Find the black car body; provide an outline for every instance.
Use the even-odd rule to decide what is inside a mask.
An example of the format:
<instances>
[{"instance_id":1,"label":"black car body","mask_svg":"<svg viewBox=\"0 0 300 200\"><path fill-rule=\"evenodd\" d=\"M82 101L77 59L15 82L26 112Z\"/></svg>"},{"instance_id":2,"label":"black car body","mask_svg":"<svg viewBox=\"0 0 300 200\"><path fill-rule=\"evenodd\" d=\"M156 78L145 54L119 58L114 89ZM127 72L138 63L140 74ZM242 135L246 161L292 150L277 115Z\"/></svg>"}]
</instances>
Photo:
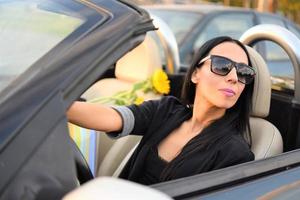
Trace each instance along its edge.
<instances>
[{"instance_id":1,"label":"black car body","mask_svg":"<svg viewBox=\"0 0 300 200\"><path fill-rule=\"evenodd\" d=\"M1 88L0 125L1 129L0 140L0 193L1 199L33 199L44 190L53 190L65 192L75 188L77 184L77 176L67 126L66 110L75 99L93 82L109 68L124 54L142 41L146 32L155 29L147 13L133 6L121 1L74 1L70 0L62 1L17 1L0 1L2 15L5 9L19 9L19 14L15 13L16 18L5 26L11 33L2 32L6 37L1 39L3 44L8 40L10 35L14 37L12 33L17 32L25 34L28 29L33 37L26 37L14 38L15 42L9 47L1 46L8 51L14 49L11 53L14 59L10 59L6 56L1 68ZM46 46L48 40L34 40L35 33L41 33L55 37L57 32L60 28L55 29L53 33L44 28L52 25L50 20L53 16L57 16L55 23L70 18L80 22L66 33L61 40L50 47ZM27 66L10 66L15 61L21 59L23 55L30 56L26 53L37 46L46 49L42 55L35 53L32 62L25 62L24 58L21 63L33 63ZM23 43L25 39L29 39L27 46L23 46L21 55L17 51ZM39 22L25 26L35 20ZM14 30L14 27L19 21L20 25ZM7 28L12 24L12 29ZM44 18L39 15L48 16ZM19 15L25 13L26 16Z\"/></svg>"}]
</instances>

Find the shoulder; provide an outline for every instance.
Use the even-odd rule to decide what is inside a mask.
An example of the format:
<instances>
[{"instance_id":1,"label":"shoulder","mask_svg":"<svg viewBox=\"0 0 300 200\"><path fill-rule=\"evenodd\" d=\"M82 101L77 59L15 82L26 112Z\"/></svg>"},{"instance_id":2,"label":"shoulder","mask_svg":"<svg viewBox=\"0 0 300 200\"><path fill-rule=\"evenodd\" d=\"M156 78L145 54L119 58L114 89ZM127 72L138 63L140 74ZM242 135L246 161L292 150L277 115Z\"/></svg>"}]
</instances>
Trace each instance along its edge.
<instances>
[{"instance_id":1,"label":"shoulder","mask_svg":"<svg viewBox=\"0 0 300 200\"><path fill-rule=\"evenodd\" d=\"M170 110L170 111L178 109L181 109L186 107L179 99L173 96L164 96L160 99L146 101L142 104L139 106L144 107L151 107L160 111L166 111Z\"/></svg>"},{"instance_id":2,"label":"shoulder","mask_svg":"<svg viewBox=\"0 0 300 200\"><path fill-rule=\"evenodd\" d=\"M181 115L184 113L189 113L191 110L179 99L173 96L166 96L161 99L157 109L158 113L156 114L168 116L181 113L179 114Z\"/></svg>"},{"instance_id":3,"label":"shoulder","mask_svg":"<svg viewBox=\"0 0 300 200\"><path fill-rule=\"evenodd\" d=\"M240 135L232 135L228 140L224 141L223 145L220 145L220 147L219 151L223 152L225 151L229 152L233 152L235 154L248 155L251 157L253 154L248 144L244 138Z\"/></svg>"},{"instance_id":4,"label":"shoulder","mask_svg":"<svg viewBox=\"0 0 300 200\"><path fill-rule=\"evenodd\" d=\"M235 148L250 149L248 143L246 141L241 135L234 134L230 136L229 139L224 142L224 147L231 148Z\"/></svg>"},{"instance_id":5,"label":"shoulder","mask_svg":"<svg viewBox=\"0 0 300 200\"><path fill-rule=\"evenodd\" d=\"M163 105L174 106L185 107L185 106L181 101L181 100L174 96L165 96L160 99L160 104Z\"/></svg>"},{"instance_id":6,"label":"shoulder","mask_svg":"<svg viewBox=\"0 0 300 200\"><path fill-rule=\"evenodd\" d=\"M146 101L139 105L135 105L135 104L128 106L128 107L132 112L136 119L137 118L143 118L151 119L156 118L160 119L165 118L173 114L183 110L186 112L185 110L188 110L186 106L184 104L183 105L179 99L173 96L163 96L161 99L151 100Z\"/></svg>"},{"instance_id":7,"label":"shoulder","mask_svg":"<svg viewBox=\"0 0 300 200\"><path fill-rule=\"evenodd\" d=\"M235 165L254 160L254 155L246 141L242 138L242 136L237 135L233 135L228 138L220 144L216 152L216 163L217 168L220 168Z\"/></svg>"},{"instance_id":8,"label":"shoulder","mask_svg":"<svg viewBox=\"0 0 300 200\"><path fill-rule=\"evenodd\" d=\"M161 103L171 103L181 105L183 105L179 98L178 98L174 96L163 96L160 100Z\"/></svg>"}]
</instances>

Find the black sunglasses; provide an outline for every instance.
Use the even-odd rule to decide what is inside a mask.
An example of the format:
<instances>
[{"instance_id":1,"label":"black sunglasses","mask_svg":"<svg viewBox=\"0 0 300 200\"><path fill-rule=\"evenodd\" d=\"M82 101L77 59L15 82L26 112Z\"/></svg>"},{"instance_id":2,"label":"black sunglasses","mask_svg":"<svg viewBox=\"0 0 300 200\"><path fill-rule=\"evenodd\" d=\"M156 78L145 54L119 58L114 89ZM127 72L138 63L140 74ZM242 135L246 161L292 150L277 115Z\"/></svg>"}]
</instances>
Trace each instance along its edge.
<instances>
[{"instance_id":1,"label":"black sunglasses","mask_svg":"<svg viewBox=\"0 0 300 200\"><path fill-rule=\"evenodd\" d=\"M214 55L208 55L208 56L204 58L199 62L198 66L202 65L206 60L211 59L211 71L216 74L218 75L225 76L230 73L230 72L235 66L237 73L238 81L244 84L250 84L254 79L255 74L256 74L253 68L243 63L237 63L225 57Z\"/></svg>"}]
</instances>

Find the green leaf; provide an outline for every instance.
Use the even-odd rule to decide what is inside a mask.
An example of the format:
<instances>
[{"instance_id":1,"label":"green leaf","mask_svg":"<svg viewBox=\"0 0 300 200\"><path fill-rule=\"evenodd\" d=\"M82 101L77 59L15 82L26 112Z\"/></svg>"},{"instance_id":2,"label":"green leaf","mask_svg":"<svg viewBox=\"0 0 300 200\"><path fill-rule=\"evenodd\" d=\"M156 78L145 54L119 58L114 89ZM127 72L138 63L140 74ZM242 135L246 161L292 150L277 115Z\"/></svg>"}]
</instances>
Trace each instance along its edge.
<instances>
[{"instance_id":1,"label":"green leaf","mask_svg":"<svg viewBox=\"0 0 300 200\"><path fill-rule=\"evenodd\" d=\"M133 85L133 91L135 91L139 90L144 87L145 83L145 81L141 82L140 82Z\"/></svg>"},{"instance_id":2,"label":"green leaf","mask_svg":"<svg viewBox=\"0 0 300 200\"><path fill-rule=\"evenodd\" d=\"M126 105L124 100L120 99L117 99L115 102L116 105Z\"/></svg>"}]
</instances>

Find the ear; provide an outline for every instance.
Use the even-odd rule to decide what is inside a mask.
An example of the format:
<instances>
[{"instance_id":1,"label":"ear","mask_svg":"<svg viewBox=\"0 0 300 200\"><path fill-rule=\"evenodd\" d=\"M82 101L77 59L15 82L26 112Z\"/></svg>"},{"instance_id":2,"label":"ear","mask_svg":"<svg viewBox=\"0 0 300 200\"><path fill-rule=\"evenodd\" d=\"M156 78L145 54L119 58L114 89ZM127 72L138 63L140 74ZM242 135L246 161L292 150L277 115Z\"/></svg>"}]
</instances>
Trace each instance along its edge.
<instances>
[{"instance_id":1,"label":"ear","mask_svg":"<svg viewBox=\"0 0 300 200\"><path fill-rule=\"evenodd\" d=\"M197 67L192 74L191 79L191 80L194 84L198 83L199 79L198 71Z\"/></svg>"}]
</instances>

